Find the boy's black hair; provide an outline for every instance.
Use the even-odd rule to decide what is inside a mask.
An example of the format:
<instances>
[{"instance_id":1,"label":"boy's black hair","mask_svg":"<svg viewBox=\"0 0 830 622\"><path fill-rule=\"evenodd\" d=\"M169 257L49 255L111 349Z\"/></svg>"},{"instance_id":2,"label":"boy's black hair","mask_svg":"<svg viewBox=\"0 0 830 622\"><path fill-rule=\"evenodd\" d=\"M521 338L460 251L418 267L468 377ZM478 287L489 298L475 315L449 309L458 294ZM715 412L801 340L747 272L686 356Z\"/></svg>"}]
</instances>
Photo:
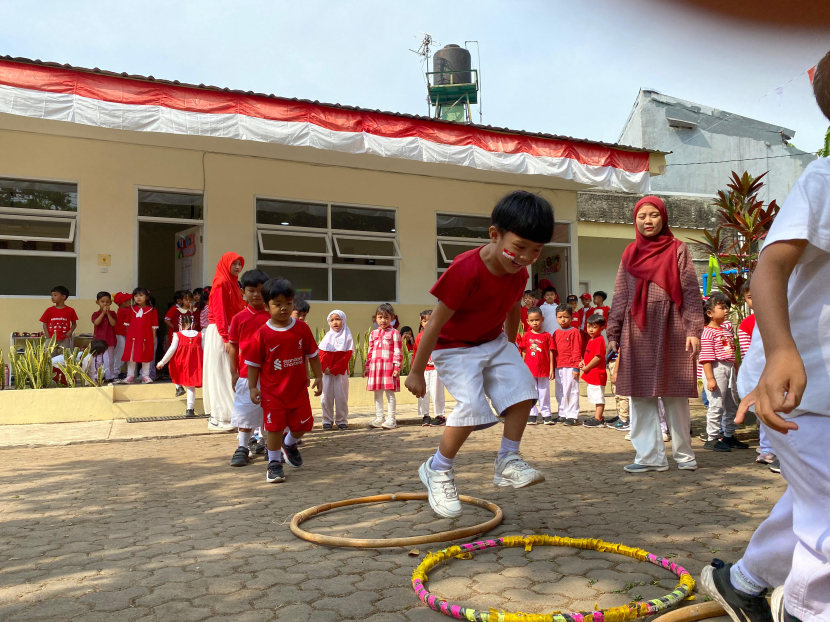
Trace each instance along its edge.
<instances>
[{"instance_id":1,"label":"boy's black hair","mask_svg":"<svg viewBox=\"0 0 830 622\"><path fill-rule=\"evenodd\" d=\"M263 299L266 304L271 300L281 295L288 299L295 299L295 290L289 280L280 277L270 279L263 284L262 291L262 295Z\"/></svg>"},{"instance_id":2,"label":"boy's black hair","mask_svg":"<svg viewBox=\"0 0 830 622\"><path fill-rule=\"evenodd\" d=\"M395 316L394 309L392 305L388 303L383 303L378 306L375 313L375 317L381 313L388 313L393 319Z\"/></svg>"},{"instance_id":3,"label":"boy's black hair","mask_svg":"<svg viewBox=\"0 0 830 622\"><path fill-rule=\"evenodd\" d=\"M815 68L814 77L812 85L815 98L820 109L826 118L830 119L830 51L817 63Z\"/></svg>"},{"instance_id":4,"label":"boy's black hair","mask_svg":"<svg viewBox=\"0 0 830 622\"><path fill-rule=\"evenodd\" d=\"M301 313L306 313L306 314L310 312L310 304L304 299L294 298L294 311Z\"/></svg>"},{"instance_id":5,"label":"boy's black hair","mask_svg":"<svg viewBox=\"0 0 830 622\"><path fill-rule=\"evenodd\" d=\"M150 294L150 293L148 289L142 287L138 287L133 290L132 295L134 297L138 294L143 294L146 295L144 296L149 298Z\"/></svg>"},{"instance_id":6,"label":"boy's black hair","mask_svg":"<svg viewBox=\"0 0 830 622\"><path fill-rule=\"evenodd\" d=\"M174 292L173 297L175 302L177 303L183 299L183 295L182 290L178 290Z\"/></svg>"},{"instance_id":7,"label":"boy's black hair","mask_svg":"<svg viewBox=\"0 0 830 622\"><path fill-rule=\"evenodd\" d=\"M265 283L270 279L269 275L262 271L261 270L253 269L242 274L240 280L240 284L243 289L247 287L252 287L254 288Z\"/></svg>"},{"instance_id":8,"label":"boy's black hair","mask_svg":"<svg viewBox=\"0 0 830 622\"><path fill-rule=\"evenodd\" d=\"M97 301L104 297L108 297L112 298L111 294L109 292L105 291L101 291L97 293L96 297L96 301Z\"/></svg>"},{"instance_id":9,"label":"boy's black hair","mask_svg":"<svg viewBox=\"0 0 830 622\"><path fill-rule=\"evenodd\" d=\"M597 290L599 291L594 292L593 296L597 296L601 297L604 302L608 297L607 293L601 290Z\"/></svg>"},{"instance_id":10,"label":"boy's black hair","mask_svg":"<svg viewBox=\"0 0 830 622\"><path fill-rule=\"evenodd\" d=\"M601 314L597 313L589 317L587 321L587 325L592 325L605 326L606 322L605 317Z\"/></svg>"},{"instance_id":11,"label":"boy's black hair","mask_svg":"<svg viewBox=\"0 0 830 622\"><path fill-rule=\"evenodd\" d=\"M542 311L539 307L534 306L534 307L529 308L527 312L528 318L531 313L536 313L542 315L544 318Z\"/></svg>"},{"instance_id":12,"label":"boy's black hair","mask_svg":"<svg viewBox=\"0 0 830 622\"><path fill-rule=\"evenodd\" d=\"M108 350L108 345L106 341L99 339L93 339L89 345L90 349L90 353L94 356L101 355Z\"/></svg>"},{"instance_id":13,"label":"boy's black hair","mask_svg":"<svg viewBox=\"0 0 830 622\"><path fill-rule=\"evenodd\" d=\"M566 301L567 302L575 301L578 302L579 300L578 296L574 295L575 294L571 294L567 296Z\"/></svg>"},{"instance_id":14,"label":"boy's black hair","mask_svg":"<svg viewBox=\"0 0 830 622\"><path fill-rule=\"evenodd\" d=\"M703 304L705 321L708 321L707 311L713 311L716 306L723 306L730 310L731 306L731 303L728 298L724 293L717 291L711 293L708 299Z\"/></svg>"},{"instance_id":15,"label":"boy's black hair","mask_svg":"<svg viewBox=\"0 0 830 622\"><path fill-rule=\"evenodd\" d=\"M546 199L530 192L517 190L506 195L498 201L491 214L491 223L501 233L511 232L522 238L538 243L546 244L551 241L554 229L554 214L552 206Z\"/></svg>"},{"instance_id":16,"label":"boy's black hair","mask_svg":"<svg viewBox=\"0 0 830 622\"><path fill-rule=\"evenodd\" d=\"M747 292L751 292L751 287L750 285L751 281L751 277L748 277L741 287L741 288L740 292L742 296L746 294Z\"/></svg>"},{"instance_id":17,"label":"boy's black hair","mask_svg":"<svg viewBox=\"0 0 830 622\"><path fill-rule=\"evenodd\" d=\"M181 293L182 299L189 297L192 297L192 291L188 289L184 289L186 290L182 290Z\"/></svg>"},{"instance_id":18,"label":"boy's black hair","mask_svg":"<svg viewBox=\"0 0 830 622\"><path fill-rule=\"evenodd\" d=\"M53 287L50 292L51 293L57 292L62 295L66 297L69 297L69 291L65 286L59 285L54 287Z\"/></svg>"},{"instance_id":19,"label":"boy's black hair","mask_svg":"<svg viewBox=\"0 0 830 622\"><path fill-rule=\"evenodd\" d=\"M542 294L543 298L545 294L549 292L553 292L555 295L557 292L555 288L556 287L548 287L543 290Z\"/></svg>"},{"instance_id":20,"label":"boy's black hair","mask_svg":"<svg viewBox=\"0 0 830 622\"><path fill-rule=\"evenodd\" d=\"M570 306L566 303L562 303L556 306L556 314L563 312L567 312L569 315L573 316L573 311Z\"/></svg>"},{"instance_id":21,"label":"boy's black hair","mask_svg":"<svg viewBox=\"0 0 830 622\"><path fill-rule=\"evenodd\" d=\"M525 290L523 296L527 296L528 295L533 296L533 290Z\"/></svg>"}]
</instances>

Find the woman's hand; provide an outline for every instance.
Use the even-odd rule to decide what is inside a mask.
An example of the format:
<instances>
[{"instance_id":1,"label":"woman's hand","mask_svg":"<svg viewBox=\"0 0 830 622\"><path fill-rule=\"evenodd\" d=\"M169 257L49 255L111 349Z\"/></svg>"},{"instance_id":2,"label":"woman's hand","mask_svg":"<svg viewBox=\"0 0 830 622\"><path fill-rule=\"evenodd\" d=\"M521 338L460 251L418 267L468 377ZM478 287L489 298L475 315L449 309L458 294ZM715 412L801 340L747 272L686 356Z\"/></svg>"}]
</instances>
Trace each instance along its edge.
<instances>
[{"instance_id":1,"label":"woman's hand","mask_svg":"<svg viewBox=\"0 0 830 622\"><path fill-rule=\"evenodd\" d=\"M690 353L690 358L693 359L697 357L700 351L701 343L699 338L691 336L687 336L686 341L686 351Z\"/></svg>"},{"instance_id":2,"label":"woman's hand","mask_svg":"<svg viewBox=\"0 0 830 622\"><path fill-rule=\"evenodd\" d=\"M618 353L618 346L617 342L613 341L609 341L607 345L609 349L616 353L617 351Z\"/></svg>"}]
</instances>

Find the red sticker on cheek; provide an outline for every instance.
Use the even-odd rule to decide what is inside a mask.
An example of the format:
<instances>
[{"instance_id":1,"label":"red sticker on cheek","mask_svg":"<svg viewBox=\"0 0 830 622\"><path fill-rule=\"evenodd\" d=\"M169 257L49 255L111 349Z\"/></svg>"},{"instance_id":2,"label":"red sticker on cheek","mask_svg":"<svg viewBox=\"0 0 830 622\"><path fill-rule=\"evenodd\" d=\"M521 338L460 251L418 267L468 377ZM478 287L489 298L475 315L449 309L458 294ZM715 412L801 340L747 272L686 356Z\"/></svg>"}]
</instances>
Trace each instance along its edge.
<instances>
[{"instance_id":1,"label":"red sticker on cheek","mask_svg":"<svg viewBox=\"0 0 830 622\"><path fill-rule=\"evenodd\" d=\"M515 254L510 251L506 249L503 249L503 254L504 256L512 261L515 261Z\"/></svg>"}]
</instances>

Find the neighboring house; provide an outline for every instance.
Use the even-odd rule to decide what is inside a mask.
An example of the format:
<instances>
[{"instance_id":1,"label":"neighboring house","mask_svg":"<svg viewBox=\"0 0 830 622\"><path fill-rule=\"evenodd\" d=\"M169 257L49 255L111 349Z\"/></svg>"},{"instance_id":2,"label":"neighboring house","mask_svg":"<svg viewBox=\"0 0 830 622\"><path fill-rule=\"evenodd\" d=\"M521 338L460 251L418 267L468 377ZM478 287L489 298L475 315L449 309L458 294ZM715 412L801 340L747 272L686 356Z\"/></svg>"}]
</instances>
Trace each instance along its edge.
<instances>
[{"instance_id":1,"label":"neighboring house","mask_svg":"<svg viewBox=\"0 0 830 622\"><path fill-rule=\"evenodd\" d=\"M789 142L796 133L792 130L661 94L652 90L641 90L619 138L621 143L666 153L666 169L663 175L651 178L651 193L665 200L674 234L684 241L702 237L702 230L714 227L715 213L712 202L719 190L725 190L733 171L740 173L746 171L757 176L769 171L761 199L782 202L805 168L817 156L803 153ZM579 246L580 282L584 290L604 289L611 295L622 251L634 238L632 210L638 199L645 195L594 189L578 192ZM706 257L698 256L698 272L705 270Z\"/></svg>"}]
</instances>

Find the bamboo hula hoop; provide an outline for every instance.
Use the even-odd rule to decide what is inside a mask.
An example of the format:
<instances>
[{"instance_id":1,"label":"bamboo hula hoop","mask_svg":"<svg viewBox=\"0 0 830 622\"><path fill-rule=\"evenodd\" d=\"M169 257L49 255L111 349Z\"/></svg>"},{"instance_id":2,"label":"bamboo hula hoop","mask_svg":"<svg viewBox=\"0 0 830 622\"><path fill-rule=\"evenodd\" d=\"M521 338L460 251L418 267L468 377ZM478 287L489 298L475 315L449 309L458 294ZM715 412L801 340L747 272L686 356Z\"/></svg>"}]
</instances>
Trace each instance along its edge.
<instances>
[{"instance_id":1,"label":"bamboo hula hoop","mask_svg":"<svg viewBox=\"0 0 830 622\"><path fill-rule=\"evenodd\" d=\"M355 505L394 501L428 500L428 493L403 493L369 496L328 503L309 508L294 515L290 524L290 530L295 536L317 544L339 547L370 548L404 547L439 542L445 542L479 535L492 529L503 521L503 512L499 506L488 501L464 495L458 495L461 502L480 507L493 513L494 517L488 521L469 527L446 531L430 535L388 539L358 539L314 534L302 529L298 526L309 518L337 508Z\"/></svg>"},{"instance_id":2,"label":"bamboo hula hoop","mask_svg":"<svg viewBox=\"0 0 830 622\"><path fill-rule=\"evenodd\" d=\"M655 614L670 608L690 596L696 584L687 570L675 563L639 549L596 539L580 539L541 535L533 535L525 537L519 536L506 537L453 546L436 553L429 553L412 574L412 585L419 599L432 609L447 616L469 621L484 622L624 622ZM562 546L621 554L665 568L678 576L679 582L673 591L662 597L645 601L634 602L624 606L588 612L540 614L515 612L511 613L492 609L480 611L442 600L428 592L424 584L428 581L427 572L443 561L452 558L469 558L474 551L500 547L523 547L528 551L534 546Z\"/></svg>"}]
</instances>

